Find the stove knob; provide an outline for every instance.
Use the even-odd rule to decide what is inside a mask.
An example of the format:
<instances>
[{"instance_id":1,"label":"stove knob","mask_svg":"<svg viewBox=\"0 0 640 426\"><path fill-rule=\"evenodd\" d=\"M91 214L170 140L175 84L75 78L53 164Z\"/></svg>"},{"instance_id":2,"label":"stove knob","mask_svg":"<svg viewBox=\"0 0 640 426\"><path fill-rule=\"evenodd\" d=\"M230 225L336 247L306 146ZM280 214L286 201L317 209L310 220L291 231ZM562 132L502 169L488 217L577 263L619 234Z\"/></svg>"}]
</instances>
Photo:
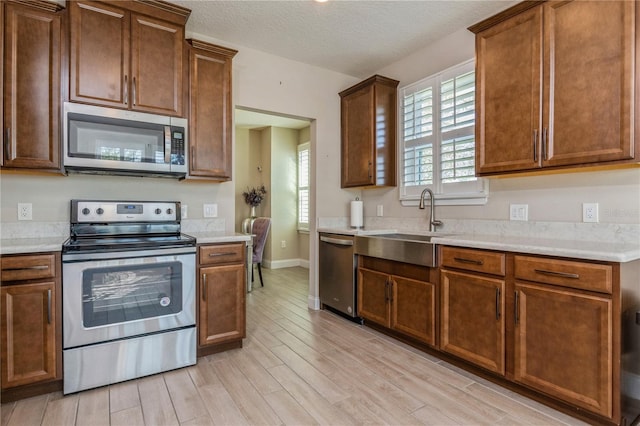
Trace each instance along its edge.
<instances>
[{"instance_id":1,"label":"stove knob","mask_svg":"<svg viewBox=\"0 0 640 426\"><path fill-rule=\"evenodd\" d=\"M173 214L173 209L169 208L166 210L167 215L168 214L169 215Z\"/></svg>"},{"instance_id":2,"label":"stove knob","mask_svg":"<svg viewBox=\"0 0 640 426\"><path fill-rule=\"evenodd\" d=\"M91 214L90 213L90 209L85 207L85 208L82 209L82 214L87 215Z\"/></svg>"},{"instance_id":3,"label":"stove knob","mask_svg":"<svg viewBox=\"0 0 640 426\"><path fill-rule=\"evenodd\" d=\"M160 208L156 208L154 212L155 212L155 214L159 215L163 212L162 211Z\"/></svg>"},{"instance_id":4,"label":"stove knob","mask_svg":"<svg viewBox=\"0 0 640 426\"><path fill-rule=\"evenodd\" d=\"M105 211L101 208L98 208L96 211L96 212L98 215L102 215L104 212Z\"/></svg>"}]
</instances>

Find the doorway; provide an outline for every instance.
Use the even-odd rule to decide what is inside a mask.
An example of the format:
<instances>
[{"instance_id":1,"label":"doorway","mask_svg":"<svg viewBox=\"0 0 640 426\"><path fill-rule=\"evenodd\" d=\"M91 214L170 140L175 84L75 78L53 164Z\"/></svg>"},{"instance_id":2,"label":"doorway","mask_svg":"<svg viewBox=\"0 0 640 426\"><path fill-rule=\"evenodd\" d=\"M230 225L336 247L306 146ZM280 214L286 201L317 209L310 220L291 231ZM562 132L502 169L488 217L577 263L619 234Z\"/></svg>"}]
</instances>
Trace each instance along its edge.
<instances>
[{"instance_id":1,"label":"doorway","mask_svg":"<svg viewBox=\"0 0 640 426\"><path fill-rule=\"evenodd\" d=\"M250 215L251 207L245 203L243 193L253 188L259 188L264 185L267 192L262 203L254 209L256 216L272 217L272 224L263 255L263 266L272 269L297 266L309 267L309 233L298 230L298 147L311 139L311 119L290 116L243 107L236 107L235 112L235 213L235 228L237 232L242 232L242 222Z\"/></svg>"}]
</instances>

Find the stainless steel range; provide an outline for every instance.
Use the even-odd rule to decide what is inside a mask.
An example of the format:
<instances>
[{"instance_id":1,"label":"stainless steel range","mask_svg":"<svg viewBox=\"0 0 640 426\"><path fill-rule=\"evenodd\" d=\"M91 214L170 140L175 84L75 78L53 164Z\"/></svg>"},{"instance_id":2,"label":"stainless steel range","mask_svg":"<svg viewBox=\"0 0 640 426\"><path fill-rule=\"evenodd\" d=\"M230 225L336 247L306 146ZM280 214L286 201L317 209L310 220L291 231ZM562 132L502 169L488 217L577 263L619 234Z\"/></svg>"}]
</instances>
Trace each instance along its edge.
<instances>
[{"instance_id":1,"label":"stainless steel range","mask_svg":"<svg viewBox=\"0 0 640 426\"><path fill-rule=\"evenodd\" d=\"M180 214L180 202L148 202L71 200L71 237L64 243L62 252L63 272L63 330L64 394L118 382L195 364L196 360L195 297L195 238L181 233Z\"/></svg>"}]
</instances>

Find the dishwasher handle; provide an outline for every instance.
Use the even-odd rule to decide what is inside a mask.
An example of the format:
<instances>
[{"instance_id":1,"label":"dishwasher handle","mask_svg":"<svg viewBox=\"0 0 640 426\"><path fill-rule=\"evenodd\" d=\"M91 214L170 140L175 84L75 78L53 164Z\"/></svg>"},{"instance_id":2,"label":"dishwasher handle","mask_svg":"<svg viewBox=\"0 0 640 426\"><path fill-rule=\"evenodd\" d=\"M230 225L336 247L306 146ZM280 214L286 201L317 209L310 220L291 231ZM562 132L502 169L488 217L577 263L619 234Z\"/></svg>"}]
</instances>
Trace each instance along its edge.
<instances>
[{"instance_id":1,"label":"dishwasher handle","mask_svg":"<svg viewBox=\"0 0 640 426\"><path fill-rule=\"evenodd\" d=\"M354 244L353 240L351 239L340 239L323 236L321 236L320 239L323 242L325 242L338 245L349 246L353 246Z\"/></svg>"}]
</instances>

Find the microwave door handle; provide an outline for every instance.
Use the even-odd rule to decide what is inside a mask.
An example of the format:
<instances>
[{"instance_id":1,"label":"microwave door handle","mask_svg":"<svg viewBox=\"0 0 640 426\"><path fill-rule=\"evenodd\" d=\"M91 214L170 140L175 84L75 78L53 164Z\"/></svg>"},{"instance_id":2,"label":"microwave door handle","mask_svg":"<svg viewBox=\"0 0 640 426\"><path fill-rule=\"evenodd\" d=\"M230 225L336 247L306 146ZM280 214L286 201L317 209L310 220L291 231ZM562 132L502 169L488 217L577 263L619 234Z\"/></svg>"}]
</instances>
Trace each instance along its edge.
<instances>
[{"instance_id":1,"label":"microwave door handle","mask_svg":"<svg viewBox=\"0 0 640 426\"><path fill-rule=\"evenodd\" d=\"M171 156L171 127L167 125L165 126L164 127L164 163L166 164L170 164Z\"/></svg>"}]
</instances>

